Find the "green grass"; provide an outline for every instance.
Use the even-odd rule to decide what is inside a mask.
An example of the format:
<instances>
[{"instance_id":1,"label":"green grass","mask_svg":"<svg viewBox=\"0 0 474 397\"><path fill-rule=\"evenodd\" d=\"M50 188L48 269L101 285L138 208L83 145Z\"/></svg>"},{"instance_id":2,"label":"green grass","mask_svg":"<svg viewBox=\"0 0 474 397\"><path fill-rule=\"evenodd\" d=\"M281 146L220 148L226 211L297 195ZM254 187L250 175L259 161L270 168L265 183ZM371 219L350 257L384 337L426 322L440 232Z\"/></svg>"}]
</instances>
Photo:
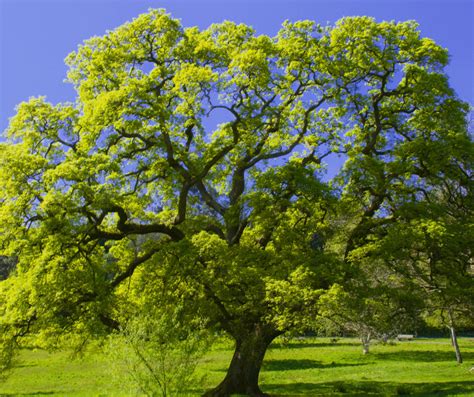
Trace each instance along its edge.
<instances>
[{"instance_id":1,"label":"green grass","mask_svg":"<svg viewBox=\"0 0 474 397\"><path fill-rule=\"evenodd\" d=\"M474 340L465 338L459 340L465 363L457 365L448 339L419 339L415 341L400 342L395 345L372 345L370 355L362 356L360 346L355 339L341 339L335 344L321 338L293 341L287 345L275 343L268 351L260 378L262 389L273 396L397 396L405 395L416 396L474 396L474 373L468 370L474 365ZM10 377L0 387L0 396L122 396L131 395L123 388L124 382L112 382L107 358L99 352L88 355L81 359L72 360L66 352L49 353L42 351L25 350ZM232 354L230 343L224 342L215 346L202 360L200 371L205 377L204 388L215 386L224 377L226 366ZM197 396L205 389L199 388L195 390Z\"/></svg>"}]
</instances>

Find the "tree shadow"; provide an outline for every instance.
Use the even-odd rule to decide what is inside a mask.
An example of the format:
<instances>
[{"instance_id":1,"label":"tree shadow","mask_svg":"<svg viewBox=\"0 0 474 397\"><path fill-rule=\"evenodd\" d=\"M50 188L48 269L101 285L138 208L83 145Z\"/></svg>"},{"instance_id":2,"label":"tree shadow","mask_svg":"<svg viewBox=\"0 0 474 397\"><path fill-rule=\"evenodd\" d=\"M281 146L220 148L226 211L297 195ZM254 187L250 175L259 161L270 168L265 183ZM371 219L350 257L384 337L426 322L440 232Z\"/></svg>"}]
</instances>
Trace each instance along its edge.
<instances>
[{"instance_id":1,"label":"tree shadow","mask_svg":"<svg viewBox=\"0 0 474 397\"><path fill-rule=\"evenodd\" d=\"M21 393L14 392L16 393L1 393L0 396L4 397L9 396L36 396L49 395L53 395L57 393L58 392L52 391L39 391L35 392Z\"/></svg>"},{"instance_id":2,"label":"tree shadow","mask_svg":"<svg viewBox=\"0 0 474 397\"><path fill-rule=\"evenodd\" d=\"M277 342L270 345L270 349L290 349L313 348L331 347L352 346L359 346L361 343L353 342L342 342L330 343L300 342L291 342L287 344Z\"/></svg>"},{"instance_id":3,"label":"tree shadow","mask_svg":"<svg viewBox=\"0 0 474 397\"><path fill-rule=\"evenodd\" d=\"M426 351L406 350L401 351L389 352L372 352L373 357L378 360L387 361L406 361L429 362L434 362L451 361L455 362L455 353L447 351ZM466 361L474 361L474 352L462 352L463 359Z\"/></svg>"},{"instance_id":4,"label":"tree shadow","mask_svg":"<svg viewBox=\"0 0 474 397\"><path fill-rule=\"evenodd\" d=\"M313 397L337 395L341 395L353 397L374 396L409 396L420 397L449 396L464 393L474 393L474 383L469 381L453 382L445 382L429 384L413 383L401 383L387 382L365 381L358 382L354 381L333 381L335 382L317 383L268 384L262 386L262 389L273 397L278 397L309 396Z\"/></svg>"},{"instance_id":5,"label":"tree shadow","mask_svg":"<svg viewBox=\"0 0 474 397\"><path fill-rule=\"evenodd\" d=\"M265 371L286 371L291 370L314 369L325 369L341 367L347 367L367 365L367 363L323 363L320 361L308 359L270 359L264 361L262 368Z\"/></svg>"},{"instance_id":6,"label":"tree shadow","mask_svg":"<svg viewBox=\"0 0 474 397\"><path fill-rule=\"evenodd\" d=\"M268 359L263 362L262 369L264 371L290 371L294 370L317 369L328 369L342 367L348 367L368 365L368 363L338 363L334 362L330 363L324 363L320 361L308 359ZM227 368L221 368L216 371L223 372L227 372Z\"/></svg>"},{"instance_id":7,"label":"tree shadow","mask_svg":"<svg viewBox=\"0 0 474 397\"><path fill-rule=\"evenodd\" d=\"M19 363L14 365L14 368L25 368L32 367L36 367L39 365L36 363Z\"/></svg>"}]
</instances>

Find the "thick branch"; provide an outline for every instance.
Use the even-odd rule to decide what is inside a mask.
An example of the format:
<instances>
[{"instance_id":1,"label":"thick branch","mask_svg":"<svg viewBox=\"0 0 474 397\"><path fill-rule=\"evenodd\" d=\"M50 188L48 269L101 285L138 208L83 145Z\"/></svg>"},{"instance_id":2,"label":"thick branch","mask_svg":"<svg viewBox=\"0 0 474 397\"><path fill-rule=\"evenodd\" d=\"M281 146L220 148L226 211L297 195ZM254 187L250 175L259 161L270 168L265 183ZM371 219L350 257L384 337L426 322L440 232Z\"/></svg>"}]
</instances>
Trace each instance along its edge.
<instances>
[{"instance_id":1,"label":"thick branch","mask_svg":"<svg viewBox=\"0 0 474 397\"><path fill-rule=\"evenodd\" d=\"M109 240L120 240L126 237L126 236L135 234L139 235L155 233L159 233L167 235L174 241L179 241L185 237L183 232L174 226L169 226L162 224L140 224L128 222L128 217L124 209L119 206L115 205L104 211L98 219L98 223L94 226L98 227L102 221L108 213L117 213L119 217L119 220L117 224L117 228L120 232L114 232L102 231L98 229L88 235L92 238L103 238Z\"/></svg>"}]
</instances>

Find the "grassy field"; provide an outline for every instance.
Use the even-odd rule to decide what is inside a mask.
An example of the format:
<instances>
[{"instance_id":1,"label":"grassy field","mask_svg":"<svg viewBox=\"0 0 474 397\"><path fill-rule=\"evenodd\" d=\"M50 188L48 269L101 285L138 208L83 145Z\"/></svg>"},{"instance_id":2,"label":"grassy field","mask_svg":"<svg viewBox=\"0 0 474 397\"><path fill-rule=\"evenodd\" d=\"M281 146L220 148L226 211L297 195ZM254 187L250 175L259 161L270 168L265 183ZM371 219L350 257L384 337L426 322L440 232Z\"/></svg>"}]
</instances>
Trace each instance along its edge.
<instances>
[{"instance_id":1,"label":"grassy field","mask_svg":"<svg viewBox=\"0 0 474 397\"><path fill-rule=\"evenodd\" d=\"M319 338L292 341L287 345L275 343L268 351L260 378L262 389L273 396L393 396L401 395L420 396L474 396L474 372L468 371L474 364L474 339L460 338L460 344L466 362L461 365L457 365L448 339L419 339L415 341L400 342L394 345L373 345L369 355L363 357L359 343L353 339L341 339L336 343L330 343L328 339ZM73 360L67 352L48 353L43 351L24 350L21 359L11 375L0 387L0 396L128 396L124 380L119 383L111 381L108 359L98 351L83 358ZM199 370L205 377L205 383L194 391L197 396L205 389L216 385L225 376L225 369L232 353L230 343L219 343L203 359Z\"/></svg>"}]
</instances>

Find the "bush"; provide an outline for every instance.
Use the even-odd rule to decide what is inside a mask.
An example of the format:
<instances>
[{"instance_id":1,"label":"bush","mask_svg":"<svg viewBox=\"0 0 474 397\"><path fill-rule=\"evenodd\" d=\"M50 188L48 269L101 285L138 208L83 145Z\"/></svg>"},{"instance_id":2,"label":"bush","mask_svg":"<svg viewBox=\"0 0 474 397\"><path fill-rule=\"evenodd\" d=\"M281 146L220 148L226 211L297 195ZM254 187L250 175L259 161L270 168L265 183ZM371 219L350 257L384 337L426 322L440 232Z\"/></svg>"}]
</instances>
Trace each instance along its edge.
<instances>
[{"instance_id":1,"label":"bush","mask_svg":"<svg viewBox=\"0 0 474 397\"><path fill-rule=\"evenodd\" d=\"M110 337L108 348L109 355L113 362L112 370L124 389L124 374L127 379L132 393L166 397L178 395L183 396L191 387L203 382L195 376L195 370L199 360L209 346L210 342L210 335L201 327L193 327L185 326L176 319L175 312L150 315L140 315L130 320L120 332Z\"/></svg>"}]
</instances>

